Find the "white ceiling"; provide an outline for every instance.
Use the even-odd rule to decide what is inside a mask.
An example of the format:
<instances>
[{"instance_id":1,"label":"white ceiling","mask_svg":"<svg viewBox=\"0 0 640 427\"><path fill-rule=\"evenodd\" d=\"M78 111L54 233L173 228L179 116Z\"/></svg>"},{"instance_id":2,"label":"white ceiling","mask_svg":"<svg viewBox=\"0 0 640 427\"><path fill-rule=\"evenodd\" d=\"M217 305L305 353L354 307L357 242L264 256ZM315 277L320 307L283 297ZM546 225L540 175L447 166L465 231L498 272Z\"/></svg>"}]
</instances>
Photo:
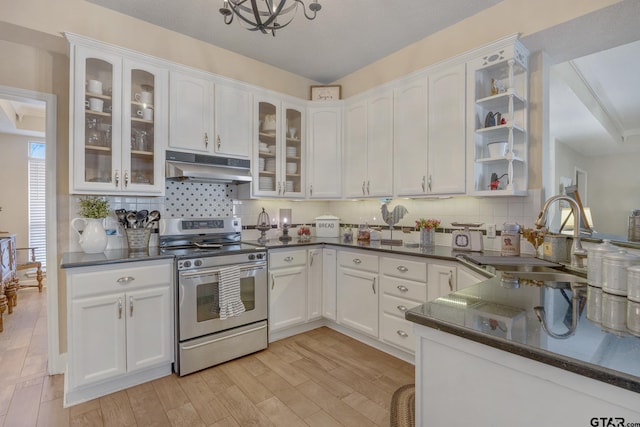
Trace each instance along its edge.
<instances>
[{"instance_id":1,"label":"white ceiling","mask_svg":"<svg viewBox=\"0 0 640 427\"><path fill-rule=\"evenodd\" d=\"M218 10L223 4L223 0L87 0L90 2L221 47L289 71L323 84L331 83L408 45L456 23L500 2L498 0L317 0L322 7L314 21L305 20L300 6L292 22L273 37L258 31L247 31L235 18L231 25L225 25Z\"/></svg>"}]
</instances>

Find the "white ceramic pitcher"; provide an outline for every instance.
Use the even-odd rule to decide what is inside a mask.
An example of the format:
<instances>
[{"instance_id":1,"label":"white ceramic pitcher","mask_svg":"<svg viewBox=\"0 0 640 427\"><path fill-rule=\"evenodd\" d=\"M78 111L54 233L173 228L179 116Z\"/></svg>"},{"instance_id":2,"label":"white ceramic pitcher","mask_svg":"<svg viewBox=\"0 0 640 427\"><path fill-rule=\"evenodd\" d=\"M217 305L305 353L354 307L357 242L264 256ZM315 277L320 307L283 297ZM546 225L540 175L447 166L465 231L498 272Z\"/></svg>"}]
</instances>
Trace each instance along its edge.
<instances>
[{"instance_id":1,"label":"white ceramic pitcher","mask_svg":"<svg viewBox=\"0 0 640 427\"><path fill-rule=\"evenodd\" d=\"M71 222L71 227L75 230L79 237L79 243L84 252L90 254L99 253L103 253L108 243L108 239L101 219L87 218L74 218ZM76 225L79 221L83 222L84 226L81 231Z\"/></svg>"}]
</instances>

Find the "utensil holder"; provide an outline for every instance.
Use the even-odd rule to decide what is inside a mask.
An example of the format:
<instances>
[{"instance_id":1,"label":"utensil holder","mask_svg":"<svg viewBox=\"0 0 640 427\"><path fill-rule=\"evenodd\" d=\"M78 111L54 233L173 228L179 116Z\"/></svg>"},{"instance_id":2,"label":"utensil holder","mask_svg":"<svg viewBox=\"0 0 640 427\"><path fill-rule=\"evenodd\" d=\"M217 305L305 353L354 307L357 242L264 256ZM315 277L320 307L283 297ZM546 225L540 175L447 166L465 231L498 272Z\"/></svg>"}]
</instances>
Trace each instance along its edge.
<instances>
[{"instance_id":1,"label":"utensil holder","mask_svg":"<svg viewBox=\"0 0 640 427\"><path fill-rule=\"evenodd\" d=\"M130 251L143 251L148 250L150 237L151 233L151 228L125 228L128 246Z\"/></svg>"}]
</instances>

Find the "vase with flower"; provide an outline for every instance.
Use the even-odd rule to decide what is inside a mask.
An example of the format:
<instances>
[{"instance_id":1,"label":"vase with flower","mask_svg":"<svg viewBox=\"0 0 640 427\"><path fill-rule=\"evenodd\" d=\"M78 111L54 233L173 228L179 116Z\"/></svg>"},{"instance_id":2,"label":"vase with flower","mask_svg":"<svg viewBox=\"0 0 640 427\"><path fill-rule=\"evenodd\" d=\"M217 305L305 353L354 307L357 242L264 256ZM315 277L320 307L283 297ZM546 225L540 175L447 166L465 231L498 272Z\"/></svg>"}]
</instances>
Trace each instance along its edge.
<instances>
[{"instance_id":1,"label":"vase with flower","mask_svg":"<svg viewBox=\"0 0 640 427\"><path fill-rule=\"evenodd\" d=\"M415 228L420 232L420 247L431 247L435 246L435 230L439 227L440 223L440 219L429 219L421 218L418 220L416 220L416 224Z\"/></svg>"}]
</instances>

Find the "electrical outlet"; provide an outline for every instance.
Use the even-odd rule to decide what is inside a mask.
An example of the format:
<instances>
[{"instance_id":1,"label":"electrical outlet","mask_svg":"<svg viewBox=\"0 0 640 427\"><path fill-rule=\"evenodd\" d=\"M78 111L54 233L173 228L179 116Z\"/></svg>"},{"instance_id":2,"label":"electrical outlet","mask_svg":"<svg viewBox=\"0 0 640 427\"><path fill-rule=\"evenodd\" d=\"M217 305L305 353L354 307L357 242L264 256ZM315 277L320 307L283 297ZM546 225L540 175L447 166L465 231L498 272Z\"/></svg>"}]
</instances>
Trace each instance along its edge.
<instances>
[{"instance_id":1,"label":"electrical outlet","mask_svg":"<svg viewBox=\"0 0 640 427\"><path fill-rule=\"evenodd\" d=\"M496 238L496 225L494 224L487 224L486 230L487 236L487 238L491 238L492 239Z\"/></svg>"}]
</instances>

